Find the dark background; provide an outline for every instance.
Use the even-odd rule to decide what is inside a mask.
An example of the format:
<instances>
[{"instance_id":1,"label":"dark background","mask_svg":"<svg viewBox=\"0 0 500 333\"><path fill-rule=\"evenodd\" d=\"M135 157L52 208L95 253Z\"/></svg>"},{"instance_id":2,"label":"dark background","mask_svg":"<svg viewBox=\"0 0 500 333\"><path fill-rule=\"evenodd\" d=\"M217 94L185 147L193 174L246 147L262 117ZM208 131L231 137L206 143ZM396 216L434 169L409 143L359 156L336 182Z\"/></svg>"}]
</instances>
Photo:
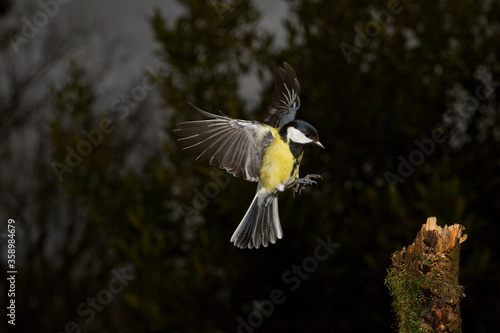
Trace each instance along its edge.
<instances>
[{"instance_id":1,"label":"dark background","mask_svg":"<svg viewBox=\"0 0 500 333\"><path fill-rule=\"evenodd\" d=\"M123 42L107 35L105 25L49 17L44 25L41 6L0 1L0 129L0 206L2 254L1 285L6 291L7 219L16 220L16 327L8 326L4 315L0 328L15 332L237 332L281 332L388 332L398 330L389 294L384 282L392 253L410 244L428 216L436 216L440 225L458 223L464 225L469 238L462 244L460 278L466 294L461 305L464 332L490 332L499 327L500 269L499 231L500 227L498 106L500 78L500 1L322 1L289 0L281 23L286 33L278 39L272 31L259 24L262 14L251 0L191 1L175 1L179 14L172 18L163 9L149 12L150 34L157 40L152 60L138 76L126 72L131 53ZM321 173L324 179L295 198L289 192L280 195L280 215L285 236L275 244L258 250L239 250L228 241L252 200L256 185L234 178L180 150L171 131L177 122L197 118L187 101L213 113L218 109L233 117L262 120L270 98L274 69L286 60L296 71L302 87L302 106L297 116L316 126L326 150L308 146L300 174ZM340 244L323 262L313 259L319 239ZM31 33L24 18L39 25ZM0 299L5 309L7 292L1 292ZM438 141L431 133L444 132Z\"/></svg>"}]
</instances>

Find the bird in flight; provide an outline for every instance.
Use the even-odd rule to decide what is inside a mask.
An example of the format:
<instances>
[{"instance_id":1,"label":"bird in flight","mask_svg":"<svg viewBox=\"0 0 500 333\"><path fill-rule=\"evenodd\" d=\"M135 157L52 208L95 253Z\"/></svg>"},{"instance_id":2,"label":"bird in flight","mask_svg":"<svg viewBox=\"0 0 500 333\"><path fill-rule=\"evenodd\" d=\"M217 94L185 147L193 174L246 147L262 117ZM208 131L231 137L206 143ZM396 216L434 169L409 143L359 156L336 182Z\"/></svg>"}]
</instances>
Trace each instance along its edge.
<instances>
[{"instance_id":1,"label":"bird in flight","mask_svg":"<svg viewBox=\"0 0 500 333\"><path fill-rule=\"evenodd\" d=\"M208 119L179 123L173 132L181 137L178 141L186 151L198 154L197 160L209 160L210 164L217 164L235 177L241 176L248 181L258 182L257 192L249 208L230 239L239 248L257 248L274 243L283 236L278 210L278 193L290 188L296 193L300 193L305 186L315 184L315 179L321 179L321 175L311 174L299 179L299 167L302 159L304 147L309 144L315 144L323 148L316 129L306 121L294 119L300 106L300 85L295 72L285 61L276 71L274 87L271 102L263 123L231 118L222 114L213 114L202 110L191 104L193 108Z\"/></svg>"}]
</instances>

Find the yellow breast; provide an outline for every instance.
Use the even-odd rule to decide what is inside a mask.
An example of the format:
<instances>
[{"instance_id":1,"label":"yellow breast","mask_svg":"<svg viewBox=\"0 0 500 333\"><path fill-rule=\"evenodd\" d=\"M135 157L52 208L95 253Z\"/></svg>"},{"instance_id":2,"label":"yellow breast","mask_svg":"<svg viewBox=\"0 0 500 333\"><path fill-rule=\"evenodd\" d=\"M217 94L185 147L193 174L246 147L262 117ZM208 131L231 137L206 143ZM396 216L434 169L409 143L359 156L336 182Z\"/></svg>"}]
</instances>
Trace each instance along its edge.
<instances>
[{"instance_id":1,"label":"yellow breast","mask_svg":"<svg viewBox=\"0 0 500 333\"><path fill-rule=\"evenodd\" d=\"M283 190L283 186L285 186L295 179L298 175L298 165L292 177L292 171L296 162L288 146L281 138L278 132L273 128L273 133L274 139L264 152L262 164L260 169L259 176L262 187L270 191L276 189Z\"/></svg>"}]
</instances>

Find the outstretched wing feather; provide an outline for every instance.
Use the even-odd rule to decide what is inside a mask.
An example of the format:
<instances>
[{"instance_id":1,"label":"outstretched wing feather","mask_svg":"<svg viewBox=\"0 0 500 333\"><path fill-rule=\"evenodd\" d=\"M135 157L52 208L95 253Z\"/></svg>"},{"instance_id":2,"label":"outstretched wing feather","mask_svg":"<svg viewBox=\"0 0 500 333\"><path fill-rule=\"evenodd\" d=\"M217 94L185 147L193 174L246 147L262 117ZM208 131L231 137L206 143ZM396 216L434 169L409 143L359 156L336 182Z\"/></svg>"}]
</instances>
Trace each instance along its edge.
<instances>
[{"instance_id":1,"label":"outstretched wing feather","mask_svg":"<svg viewBox=\"0 0 500 333\"><path fill-rule=\"evenodd\" d=\"M233 119L223 115L215 115L202 110L192 105L199 112L210 119L179 123L174 131L174 133L182 137L178 140L183 146L186 151L198 153L197 160L210 160L210 164L217 164L231 174L235 176L243 176L246 180L253 181L259 181L258 175L260 163L259 156L259 145L257 138L264 131L270 132L270 128L257 122Z\"/></svg>"},{"instance_id":2,"label":"outstretched wing feather","mask_svg":"<svg viewBox=\"0 0 500 333\"><path fill-rule=\"evenodd\" d=\"M295 72L290 65L285 62L283 64L283 68L279 67L276 71L273 93L264 122L274 127L279 127L295 119L296 113L300 106L300 99L299 97L301 88Z\"/></svg>"},{"instance_id":3,"label":"outstretched wing feather","mask_svg":"<svg viewBox=\"0 0 500 333\"><path fill-rule=\"evenodd\" d=\"M195 153L202 152L197 159L201 160L205 160L209 158L203 158L204 153L208 151L220 141L224 139L224 135L232 129L226 129L214 128L216 129L206 131L199 134L193 135L189 137L179 139L179 142L184 145L186 150ZM198 131L204 130L199 128Z\"/></svg>"}]
</instances>

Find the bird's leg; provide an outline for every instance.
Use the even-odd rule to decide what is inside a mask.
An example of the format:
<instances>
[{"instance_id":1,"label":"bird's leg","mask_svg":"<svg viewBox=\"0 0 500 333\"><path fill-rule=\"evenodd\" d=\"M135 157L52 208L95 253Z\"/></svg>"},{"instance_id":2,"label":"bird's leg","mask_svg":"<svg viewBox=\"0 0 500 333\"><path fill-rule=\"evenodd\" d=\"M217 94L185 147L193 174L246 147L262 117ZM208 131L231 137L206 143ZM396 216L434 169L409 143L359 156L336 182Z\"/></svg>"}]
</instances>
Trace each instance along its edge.
<instances>
[{"instance_id":1,"label":"bird's leg","mask_svg":"<svg viewBox=\"0 0 500 333\"><path fill-rule=\"evenodd\" d=\"M302 190L308 185L312 185L317 184L315 180L312 179L322 179L322 176L317 174L309 174L305 176L306 177L296 179L285 188L290 189L292 189L294 193L294 197L296 192L297 193L301 194Z\"/></svg>"}]
</instances>

